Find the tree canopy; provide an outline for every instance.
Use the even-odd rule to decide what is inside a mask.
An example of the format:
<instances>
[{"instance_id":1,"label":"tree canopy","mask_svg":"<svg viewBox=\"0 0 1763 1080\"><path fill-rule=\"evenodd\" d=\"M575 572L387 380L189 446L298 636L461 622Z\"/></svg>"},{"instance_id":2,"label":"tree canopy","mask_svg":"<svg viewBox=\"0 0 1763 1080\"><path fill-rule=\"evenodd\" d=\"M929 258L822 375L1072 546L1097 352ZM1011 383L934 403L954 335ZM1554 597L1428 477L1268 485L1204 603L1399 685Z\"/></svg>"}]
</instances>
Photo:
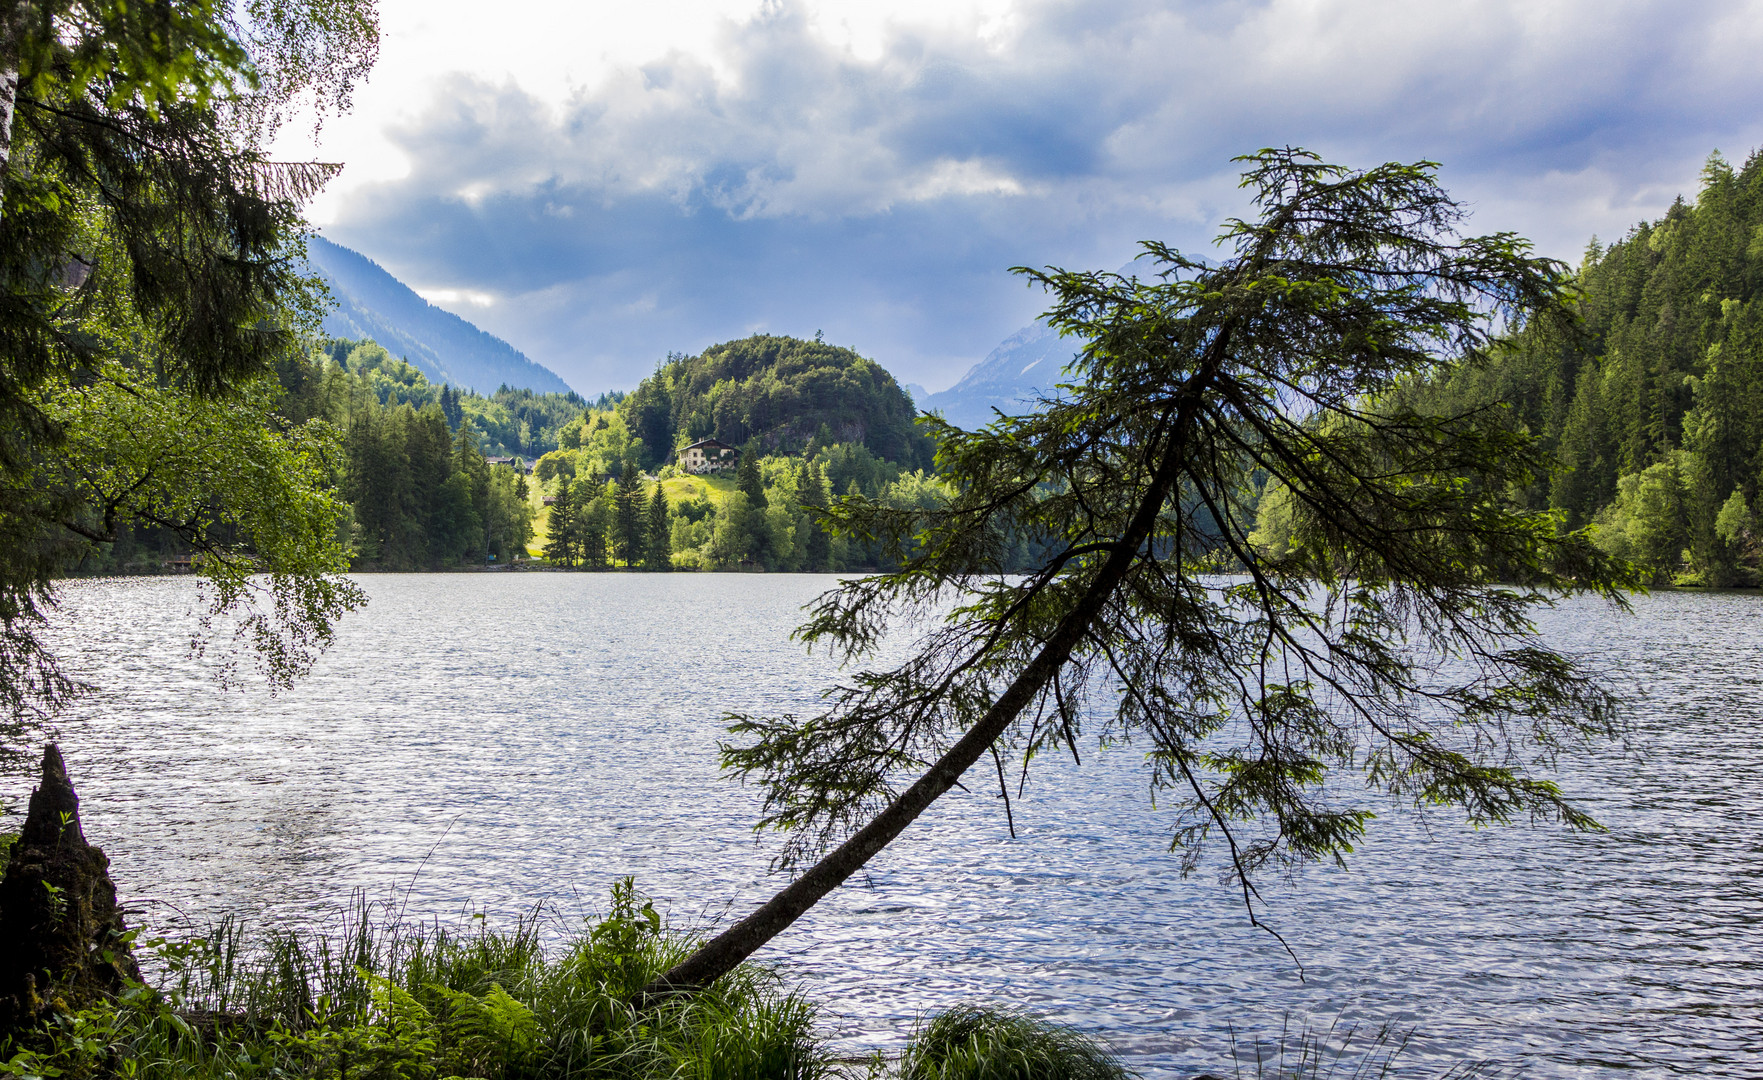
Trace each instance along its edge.
<instances>
[{"instance_id":1,"label":"tree canopy","mask_svg":"<svg viewBox=\"0 0 1763 1080\"><path fill-rule=\"evenodd\" d=\"M1529 616L1561 594L1588 592L1618 602L1633 582L1625 565L1510 495L1551 472L1544 448L1483 409L1445 416L1412 410L1391 396L1404 383L1483 359L1508 325L1564 316L1563 270L1514 235L1461 236L1461 210L1438 185L1430 162L1351 171L1288 148L1246 158L1257 217L1227 222L1216 262L1146 243L1150 280L1108 274L1021 270L1052 292L1051 324L1084 343L1067 387L1038 411L970 434L930 419L949 500L910 509L846 497L829 517L839 531L885 537L903 561L898 572L847 582L815 603L799 636L853 663L873 655L892 627L928 626L897 668L857 672L816 716L736 717L724 764L768 793L760 826L788 832L781 862L802 871L788 887L649 987L658 995L702 986L753 952L868 861L986 756L1003 788L1007 754L1026 772L1040 753L1077 748L1084 733L1142 748L1185 867L1219 844L1251 907L1257 870L1348 855L1374 815L1364 799L1456 808L1478 823L1537 817L1589 828L1595 823L1531 770L1564 743L1612 732L1616 705L1606 689L1537 637ZM1276 555L1249 542L1260 491L1271 482L1290 492L1291 542ZM1026 575L1005 572L1008 536L1032 537L1042 555Z\"/></svg>"},{"instance_id":2,"label":"tree canopy","mask_svg":"<svg viewBox=\"0 0 1763 1080\"><path fill-rule=\"evenodd\" d=\"M712 437L734 446L755 440L767 450L801 450L824 430L823 442L859 443L880 457L910 469L930 466L932 445L913 425L916 412L908 395L882 366L847 348L784 336L759 335L710 347L697 357L672 356L621 403L620 409L648 454L644 464L658 467L682 443Z\"/></svg>"},{"instance_id":3,"label":"tree canopy","mask_svg":"<svg viewBox=\"0 0 1763 1080\"><path fill-rule=\"evenodd\" d=\"M72 689L35 633L54 597L52 578L136 519L176 531L196 550L211 587L209 612L257 650L273 681L292 678L329 639L331 620L362 599L339 575L346 565L325 475L336 433L322 422L291 426L275 419L273 366L316 326L319 296L301 275L299 205L333 170L330 166L270 162L258 147L289 106L311 92L323 107L343 103L378 46L371 4L362 1L128 4L111 0L9 5L0 25L0 130L7 154L0 218L0 656L0 699L15 711L52 705Z\"/></svg>"},{"instance_id":4,"label":"tree canopy","mask_svg":"<svg viewBox=\"0 0 1763 1080\"><path fill-rule=\"evenodd\" d=\"M1519 494L1528 507L1557 509L1572 526L1592 524L1601 547L1642 564L1656 581L1719 586L1763 584L1763 230L1763 156L1760 151L1736 171L1717 154L1709 158L1696 202L1677 201L1660 221L1642 223L1608 249L1594 240L1574 278L1574 308L1584 321L1569 333L1544 323L1533 324L1489 364L1443 374L1408 391L1416 407L1451 412L1499 402L1510 425L1534 433L1564 468Z\"/></svg>"}]
</instances>

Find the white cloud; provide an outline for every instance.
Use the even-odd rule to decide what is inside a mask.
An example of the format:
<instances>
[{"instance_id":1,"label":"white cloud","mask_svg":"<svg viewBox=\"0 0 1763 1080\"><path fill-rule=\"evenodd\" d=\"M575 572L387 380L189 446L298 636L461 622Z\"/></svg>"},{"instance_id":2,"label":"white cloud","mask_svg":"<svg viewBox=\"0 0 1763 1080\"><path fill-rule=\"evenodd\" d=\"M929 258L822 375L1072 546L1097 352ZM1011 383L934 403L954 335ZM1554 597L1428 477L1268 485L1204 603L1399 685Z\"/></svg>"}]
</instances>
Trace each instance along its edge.
<instances>
[{"instance_id":1,"label":"white cloud","mask_svg":"<svg viewBox=\"0 0 1763 1080\"><path fill-rule=\"evenodd\" d=\"M940 159L923 172L918 180L906 187L907 196L916 201L928 200L951 196L995 195L1018 196L1025 194L1027 190L1023 184L1007 174L991 169L983 162L975 160L960 161Z\"/></svg>"},{"instance_id":2,"label":"white cloud","mask_svg":"<svg viewBox=\"0 0 1763 1080\"><path fill-rule=\"evenodd\" d=\"M489 293L467 289L445 288L419 288L413 287L413 291L430 303L445 308L464 306L480 308L486 308L496 304L496 297Z\"/></svg>"}]
</instances>

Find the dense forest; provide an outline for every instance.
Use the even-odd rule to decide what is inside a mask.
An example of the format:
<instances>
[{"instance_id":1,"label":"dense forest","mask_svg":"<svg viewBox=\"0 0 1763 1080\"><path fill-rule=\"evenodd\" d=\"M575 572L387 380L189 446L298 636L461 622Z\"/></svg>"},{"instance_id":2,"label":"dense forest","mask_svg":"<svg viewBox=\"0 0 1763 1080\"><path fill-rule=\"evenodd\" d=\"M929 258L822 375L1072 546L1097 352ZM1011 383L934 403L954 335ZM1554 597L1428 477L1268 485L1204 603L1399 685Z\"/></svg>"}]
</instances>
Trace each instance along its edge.
<instances>
[{"instance_id":1,"label":"dense forest","mask_svg":"<svg viewBox=\"0 0 1763 1080\"><path fill-rule=\"evenodd\" d=\"M830 570L879 565L883 558L875 545L829 537L816 526L812 509L839 495L861 495L904 507L941 499L941 487L926 471L929 441L910 426L911 408L889 373L847 349L784 338L757 338L707 351L715 363L672 357L635 394L607 393L590 402L576 395L502 388L488 397L429 382L418 369L372 342L326 341L305 358L280 362L278 418L291 426L323 419L340 433L334 481L350 507L341 528L357 569L414 570L516 562L538 545L555 565L570 568ZM692 411L705 402L709 413L743 417L721 433L748 435L737 476L715 479L677 475L669 463L674 443L690 438ZM87 560L82 573L154 570L187 553L170 533L138 525ZM655 406L660 399L686 403L687 427L675 438ZM800 415L779 411L784 400L806 403ZM693 389L706 371L717 373L702 395ZM877 453L876 446L895 448L904 460ZM668 451L655 455L643 430ZM522 466L537 460L532 477Z\"/></svg>"},{"instance_id":2,"label":"dense forest","mask_svg":"<svg viewBox=\"0 0 1763 1080\"><path fill-rule=\"evenodd\" d=\"M713 346L697 356L672 355L633 391L623 410L646 467L660 467L679 446L710 437L738 447L754 441L763 451L801 452L811 442L860 444L878 457L911 468L931 468L935 446L914 424L917 413L910 398L885 368L847 348L784 336L762 335Z\"/></svg>"},{"instance_id":3,"label":"dense forest","mask_svg":"<svg viewBox=\"0 0 1763 1080\"><path fill-rule=\"evenodd\" d=\"M574 393L538 394L504 387L488 397L430 383L417 369L372 342L325 341L307 357L281 358L275 372L283 391L275 409L278 420L292 428L314 418L328 422L340 435L341 457L332 468L332 480L349 501L349 518L339 524L358 569L420 569L507 559L524 554L533 515L527 480L517 468L491 466L484 456L535 458L557 445L558 433L590 404ZM138 522L121 527L115 543L100 546L78 569L85 574L157 569L188 555L188 548L173 531ZM613 407L621 395L606 395L593 404Z\"/></svg>"},{"instance_id":4,"label":"dense forest","mask_svg":"<svg viewBox=\"0 0 1763 1080\"><path fill-rule=\"evenodd\" d=\"M829 535L820 528L815 511L836 495L862 495L899 508L934 506L946 496L943 486L932 474L878 458L860 443L834 443L798 455L745 453L734 478L683 476L667 465L651 478L637 466L634 452L611 474L557 472L540 483L550 502L543 519L545 556L556 566L586 569L613 568L802 571L816 572L880 566L887 560L876 544ZM608 424L600 433L626 430L622 423Z\"/></svg>"},{"instance_id":5,"label":"dense forest","mask_svg":"<svg viewBox=\"0 0 1763 1080\"><path fill-rule=\"evenodd\" d=\"M1625 238L1605 248L1594 238L1577 273L1581 326L1527 325L1484 364L1461 368L1450 380L1412 390L1412 402L1437 411L1501 402L1514 423L1540 435L1561 465L1548 488L1516 493L1529 506L1556 508L1568 528L1591 526L1599 546L1649 567L1657 582L1714 586L1759 585L1763 551L1759 491L1763 474L1763 153L1755 153L1736 171L1716 153L1705 166L1700 193L1692 205L1679 198L1660 221L1639 223Z\"/></svg>"},{"instance_id":6,"label":"dense forest","mask_svg":"<svg viewBox=\"0 0 1763 1080\"><path fill-rule=\"evenodd\" d=\"M325 342L307 360L282 361L275 372L286 393L281 411L294 421L317 416L342 425L371 402L382 408L439 406L454 430L468 416L479 435L483 452L492 456L518 456L530 461L559 446L559 432L591 404L573 392L540 393L503 386L488 397L429 381L417 368L373 342L333 339ZM615 393L602 396L592 404L603 409L617 403L624 395Z\"/></svg>"}]
</instances>

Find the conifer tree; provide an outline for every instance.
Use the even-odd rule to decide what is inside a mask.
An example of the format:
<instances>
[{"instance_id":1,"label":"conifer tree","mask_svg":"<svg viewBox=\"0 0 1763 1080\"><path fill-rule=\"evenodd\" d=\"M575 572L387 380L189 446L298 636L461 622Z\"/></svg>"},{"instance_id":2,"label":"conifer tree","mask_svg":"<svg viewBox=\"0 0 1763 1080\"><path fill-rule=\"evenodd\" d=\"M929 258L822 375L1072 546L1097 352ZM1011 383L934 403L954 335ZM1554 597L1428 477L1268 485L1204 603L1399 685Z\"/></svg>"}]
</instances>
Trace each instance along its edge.
<instances>
[{"instance_id":1,"label":"conifer tree","mask_svg":"<svg viewBox=\"0 0 1763 1080\"><path fill-rule=\"evenodd\" d=\"M448 384L444 384L441 393L440 404L443 414L450 426L456 429L460 427L465 420L459 394Z\"/></svg>"},{"instance_id":2,"label":"conifer tree","mask_svg":"<svg viewBox=\"0 0 1763 1080\"><path fill-rule=\"evenodd\" d=\"M645 553L645 506L640 482L633 475L618 482L613 501L612 546L614 558L626 565L634 567L642 561Z\"/></svg>"},{"instance_id":3,"label":"conifer tree","mask_svg":"<svg viewBox=\"0 0 1763 1080\"><path fill-rule=\"evenodd\" d=\"M760 445L757 439L749 441L741 451L737 469L736 483L739 490L746 494L749 507L756 510L766 508L768 503L763 487L763 482L760 470Z\"/></svg>"},{"instance_id":4,"label":"conifer tree","mask_svg":"<svg viewBox=\"0 0 1763 1080\"><path fill-rule=\"evenodd\" d=\"M668 505L663 486L658 481L648 505L646 566L651 570L672 571L672 547Z\"/></svg>"},{"instance_id":5,"label":"conifer tree","mask_svg":"<svg viewBox=\"0 0 1763 1080\"><path fill-rule=\"evenodd\" d=\"M798 484L798 499L806 515L807 523L804 569L811 572L823 572L829 569L831 546L829 537L820 524L820 515L828 508L828 493L824 476L817 462L810 460L803 463Z\"/></svg>"},{"instance_id":6,"label":"conifer tree","mask_svg":"<svg viewBox=\"0 0 1763 1080\"><path fill-rule=\"evenodd\" d=\"M481 512L488 493L489 466L479 446L478 435L472 423L467 418L458 424L453 447L453 465L455 471L466 475L470 481L474 502Z\"/></svg>"},{"instance_id":7,"label":"conifer tree","mask_svg":"<svg viewBox=\"0 0 1763 1080\"><path fill-rule=\"evenodd\" d=\"M569 476L559 477L558 492L550 509L547 540L543 550L544 556L555 565L566 568L573 567L580 549L572 490L574 486Z\"/></svg>"},{"instance_id":8,"label":"conifer tree","mask_svg":"<svg viewBox=\"0 0 1763 1080\"><path fill-rule=\"evenodd\" d=\"M1255 872L1347 857L1388 803L1459 808L1476 824L1545 819L1584 829L1597 823L1528 765L1534 752L1618 732L1611 691L1540 639L1530 617L1565 594L1590 593L1619 603L1636 578L1550 514L1515 506L1509 493L1547 480L1552 463L1533 435L1506 428L1485 409L1441 416L1393 403L1393 390L1484 355L1507 319L1566 320L1562 268L1513 235L1462 236L1462 210L1437 185L1430 162L1351 172L1290 148L1254 154L1245 179L1260 213L1225 225L1223 257L1191 258L1157 242L1144 245L1151 276L1020 270L1053 293L1050 325L1083 343L1067 395L973 433L930 420L951 499L931 508L847 498L832 515L843 535L875 537L899 571L845 582L815 602L798 636L849 663L881 655L889 626L909 626L914 644L892 667L847 677L816 716L737 717L724 766L767 790L761 828L787 832L780 863L801 869L787 887L649 984L644 1000L697 991L731 970L861 869L989 754L1004 784L1003 753L1022 753L1022 770L1090 725L1106 741L1131 740L1187 868L1216 843L1254 921ZM1263 555L1250 542L1258 477L1289 490L1295 542L1284 556ZM1033 541L1037 564L1026 575L1005 572L1009 534ZM1241 576L1225 581L1207 572L1223 562Z\"/></svg>"}]
</instances>

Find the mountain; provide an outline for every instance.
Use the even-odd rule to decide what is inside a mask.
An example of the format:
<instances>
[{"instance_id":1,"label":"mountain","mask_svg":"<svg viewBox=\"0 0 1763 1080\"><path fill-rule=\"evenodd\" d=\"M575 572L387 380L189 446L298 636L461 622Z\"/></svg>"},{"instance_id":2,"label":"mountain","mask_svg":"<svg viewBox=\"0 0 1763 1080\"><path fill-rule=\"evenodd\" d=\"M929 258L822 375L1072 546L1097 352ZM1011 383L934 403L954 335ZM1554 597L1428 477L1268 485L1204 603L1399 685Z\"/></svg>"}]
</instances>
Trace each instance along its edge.
<instances>
[{"instance_id":1,"label":"mountain","mask_svg":"<svg viewBox=\"0 0 1763 1080\"><path fill-rule=\"evenodd\" d=\"M1061 337L1043 322L1039 321L1007 338L949 389L917 397L916 404L921 411L938 411L952 424L971 430L985 425L995 418L994 407L1008 414L1030 411L1037 398L1049 394L1062 377L1062 370L1074 357L1078 349L1073 341Z\"/></svg>"},{"instance_id":2,"label":"mountain","mask_svg":"<svg viewBox=\"0 0 1763 1080\"><path fill-rule=\"evenodd\" d=\"M308 263L328 285L338 305L323 321L324 332L336 338L372 339L395 356L402 356L433 383L445 383L489 394L502 385L539 392L568 392L572 389L555 373L525 356L513 346L453 314L432 305L367 257L319 237L312 237L308 246Z\"/></svg>"}]
</instances>

